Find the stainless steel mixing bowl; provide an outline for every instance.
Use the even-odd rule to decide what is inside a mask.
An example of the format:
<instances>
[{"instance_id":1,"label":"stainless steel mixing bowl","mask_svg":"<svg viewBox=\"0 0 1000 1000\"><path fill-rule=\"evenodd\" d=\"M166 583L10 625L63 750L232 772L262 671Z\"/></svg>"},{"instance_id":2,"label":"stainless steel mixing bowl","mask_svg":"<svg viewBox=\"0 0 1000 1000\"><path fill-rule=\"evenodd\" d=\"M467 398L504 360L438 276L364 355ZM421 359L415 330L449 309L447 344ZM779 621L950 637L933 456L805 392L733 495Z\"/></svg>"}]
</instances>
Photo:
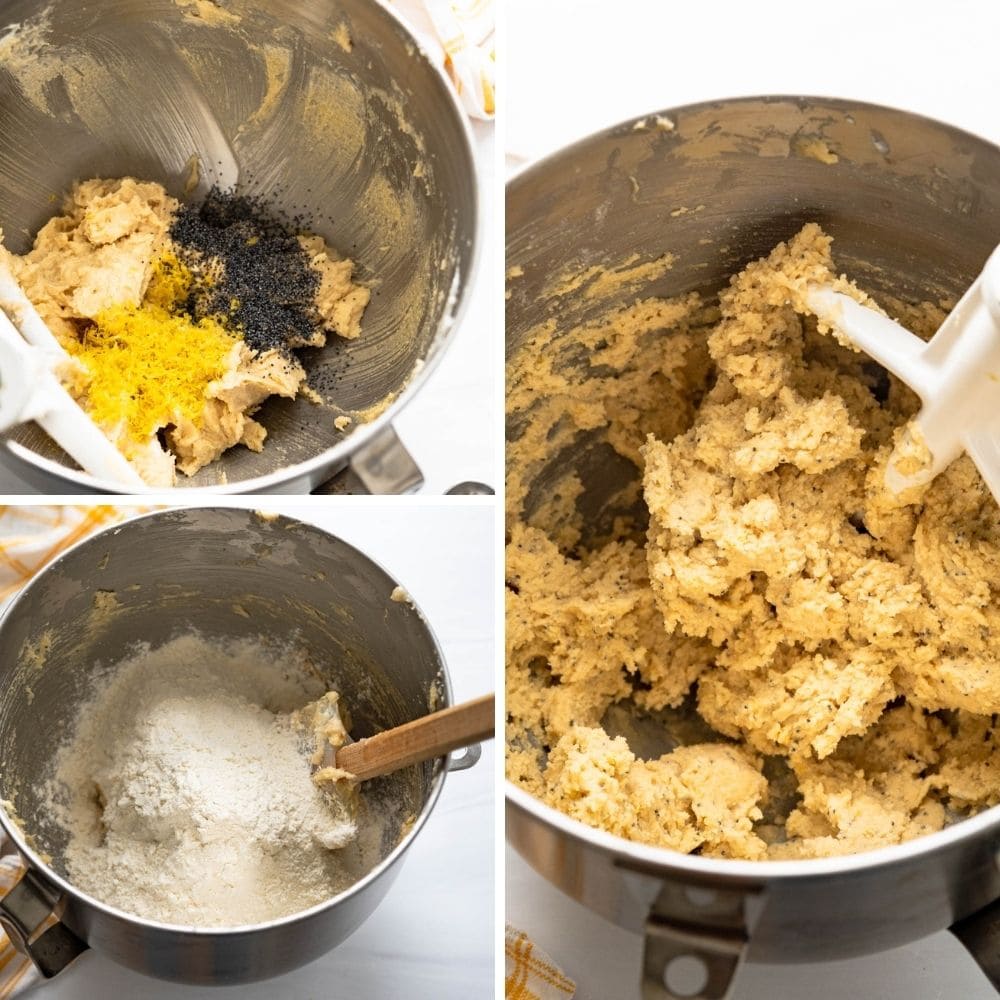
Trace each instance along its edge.
<instances>
[{"instance_id":1,"label":"stainless steel mixing bowl","mask_svg":"<svg viewBox=\"0 0 1000 1000\"><path fill-rule=\"evenodd\" d=\"M528 333L544 319L564 328L641 296L716 291L731 275L812 220L834 236L834 254L841 268L868 289L914 302L961 295L1000 240L1000 148L955 128L897 110L845 101L794 97L773 97L715 102L659 112L596 134L529 167L512 180L507 191L507 267L524 272L510 282L507 309L508 358L528 342ZM831 860L750 863L689 856L632 843L585 827L508 784L507 835L533 868L570 895L619 924L646 934L643 997L722 997L742 956L773 962L830 959L878 951L951 926L994 982L1000 986L1000 811L993 809L938 833L897 847ZM528 508L573 472L585 487L577 506L607 525L608 505L638 470L614 455L600 433L589 433L533 469ZM648 260L675 253L675 266L654 282L598 297L551 294L553 276L567 269L619 265L633 254ZM707 972L707 983L698 994L673 994L665 984L665 972L681 956L696 956ZM541 337L538 349L558 351L559 363L587 370L588 358ZM510 413L507 433L516 438L528 413Z\"/></svg>"},{"instance_id":2,"label":"stainless steel mixing bowl","mask_svg":"<svg viewBox=\"0 0 1000 1000\"><path fill-rule=\"evenodd\" d=\"M54 908L61 921L27 949L46 976L56 973L87 945L142 973L188 983L227 984L273 976L308 962L341 942L367 918L388 890L406 853L438 800L446 768L440 760L366 783L365 794L373 808L393 804L380 851L381 860L348 891L297 915L231 931L171 926L141 919L104 904L67 882L62 856L67 836L47 811L42 790L60 736L70 725L99 665L112 666L140 641L156 646L189 627L217 637L263 636L302 651L327 685L343 692L351 710L353 735L362 736L404 722L451 703L450 685L442 655L430 627L415 607L389 599L397 582L361 552L318 528L284 517L266 521L252 511L210 508L158 512L109 529L79 544L43 571L13 602L0 623L0 801L0 824L28 865L28 876L0 904L0 921L18 946ZM109 614L94 606L97 591L113 591L120 606ZM43 636L50 645L42 663L30 654ZM479 755L449 759L451 770L471 765Z\"/></svg>"},{"instance_id":3,"label":"stainless steel mixing bowl","mask_svg":"<svg viewBox=\"0 0 1000 1000\"><path fill-rule=\"evenodd\" d=\"M376 0L100 0L7 0L0 14L0 137L0 222L9 250L23 253L75 179L131 175L161 182L175 195L183 196L193 154L201 160L199 191L218 181L259 195L290 216L303 216L334 248L354 259L373 292L358 341L333 338L325 349L302 352L311 387L331 405L322 407L305 399L268 401L259 414L270 435L261 454L237 447L192 478L180 477L179 487L226 492L304 492L353 463L352 489L399 492L419 484L419 474L392 432L391 421L420 388L447 348L472 279L477 233L476 177L468 124L444 74L391 9ZM21 476L47 493L122 492L83 473L33 424L0 439L0 455ZM347 436L333 426L338 413L354 417L354 430Z\"/></svg>"}]
</instances>

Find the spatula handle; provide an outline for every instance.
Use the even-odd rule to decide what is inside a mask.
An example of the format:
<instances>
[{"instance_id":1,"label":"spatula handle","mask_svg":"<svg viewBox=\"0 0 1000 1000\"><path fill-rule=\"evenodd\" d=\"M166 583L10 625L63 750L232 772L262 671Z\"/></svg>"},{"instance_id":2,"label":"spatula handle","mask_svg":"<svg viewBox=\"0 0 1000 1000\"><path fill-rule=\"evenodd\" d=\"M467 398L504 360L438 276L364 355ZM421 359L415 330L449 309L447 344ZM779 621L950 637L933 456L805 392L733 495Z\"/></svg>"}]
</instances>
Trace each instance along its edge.
<instances>
[{"instance_id":1,"label":"spatula handle","mask_svg":"<svg viewBox=\"0 0 1000 1000\"><path fill-rule=\"evenodd\" d=\"M390 773L404 767L442 756L452 751L494 736L495 694L491 694L451 707L339 748L336 755L336 766L351 773L360 781Z\"/></svg>"}]
</instances>

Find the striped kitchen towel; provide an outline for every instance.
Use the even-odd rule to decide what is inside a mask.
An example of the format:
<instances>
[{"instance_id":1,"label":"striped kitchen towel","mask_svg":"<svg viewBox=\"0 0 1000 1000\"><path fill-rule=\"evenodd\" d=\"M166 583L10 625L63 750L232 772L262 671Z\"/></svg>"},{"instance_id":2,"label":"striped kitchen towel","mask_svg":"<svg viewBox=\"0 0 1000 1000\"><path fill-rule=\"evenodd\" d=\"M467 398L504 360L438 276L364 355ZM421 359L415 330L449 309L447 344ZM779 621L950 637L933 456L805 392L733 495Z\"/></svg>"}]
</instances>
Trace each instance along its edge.
<instances>
[{"instance_id":1,"label":"striped kitchen towel","mask_svg":"<svg viewBox=\"0 0 1000 1000\"><path fill-rule=\"evenodd\" d=\"M106 505L86 505L0 506L0 603L10 597L37 572L58 555L100 527L119 521L149 508L121 507Z\"/></svg>"},{"instance_id":2,"label":"striped kitchen towel","mask_svg":"<svg viewBox=\"0 0 1000 1000\"><path fill-rule=\"evenodd\" d=\"M506 968L505 989L506 1000L568 1000L575 995L575 983L565 976L544 952L537 948L525 933L507 925L505 941Z\"/></svg>"}]
</instances>

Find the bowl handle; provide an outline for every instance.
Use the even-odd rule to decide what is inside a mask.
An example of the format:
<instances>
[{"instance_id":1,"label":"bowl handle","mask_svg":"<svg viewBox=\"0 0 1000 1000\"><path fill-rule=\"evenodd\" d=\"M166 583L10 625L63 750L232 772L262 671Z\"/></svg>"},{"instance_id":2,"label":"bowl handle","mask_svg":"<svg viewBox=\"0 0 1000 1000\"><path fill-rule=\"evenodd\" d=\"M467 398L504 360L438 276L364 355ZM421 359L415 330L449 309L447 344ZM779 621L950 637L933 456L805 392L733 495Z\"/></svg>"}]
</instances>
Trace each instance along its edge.
<instances>
[{"instance_id":1,"label":"bowl handle","mask_svg":"<svg viewBox=\"0 0 1000 1000\"><path fill-rule=\"evenodd\" d=\"M323 495L348 493L355 494L404 494L416 491L423 484L423 474L392 427L388 427L351 455L348 466L326 481L313 488L312 494Z\"/></svg>"},{"instance_id":2,"label":"bowl handle","mask_svg":"<svg viewBox=\"0 0 1000 1000\"><path fill-rule=\"evenodd\" d=\"M648 915L645 925L641 1000L723 1000L731 996L730 988L736 973L745 956L749 935L746 923L747 894L741 891L703 888L665 881Z\"/></svg>"},{"instance_id":3,"label":"bowl handle","mask_svg":"<svg viewBox=\"0 0 1000 1000\"><path fill-rule=\"evenodd\" d=\"M58 974L77 958L89 946L59 920L65 900L44 884L32 870L25 868L0 899L0 926L6 933L12 946L24 957L22 968L30 963L44 979L48 979ZM28 978L23 972L16 977L8 966L4 971L9 983ZM0 886L5 881L0 875Z\"/></svg>"},{"instance_id":4,"label":"bowl handle","mask_svg":"<svg viewBox=\"0 0 1000 1000\"><path fill-rule=\"evenodd\" d=\"M466 770L476 765L481 758L482 750L482 746L477 742L466 747L461 753L457 754L453 753L448 756L447 769L449 773Z\"/></svg>"},{"instance_id":5,"label":"bowl handle","mask_svg":"<svg viewBox=\"0 0 1000 1000\"><path fill-rule=\"evenodd\" d=\"M392 427L390 426L364 445L349 458L348 465L310 491L315 495L350 494L409 494L420 488L424 481L422 472ZM446 495L493 495L495 490L487 484L464 480L447 490Z\"/></svg>"}]
</instances>

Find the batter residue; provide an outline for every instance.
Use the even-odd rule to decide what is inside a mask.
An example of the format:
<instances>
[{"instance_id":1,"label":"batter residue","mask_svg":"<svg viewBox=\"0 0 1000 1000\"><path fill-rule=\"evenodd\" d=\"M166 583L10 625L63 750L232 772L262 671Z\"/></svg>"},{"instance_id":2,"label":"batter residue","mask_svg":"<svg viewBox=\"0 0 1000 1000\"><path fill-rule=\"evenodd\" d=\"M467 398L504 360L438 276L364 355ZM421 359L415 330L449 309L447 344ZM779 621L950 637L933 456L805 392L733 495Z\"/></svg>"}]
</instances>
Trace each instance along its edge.
<instances>
[{"instance_id":1,"label":"batter residue","mask_svg":"<svg viewBox=\"0 0 1000 1000\"><path fill-rule=\"evenodd\" d=\"M829 238L813 224L732 279L715 308L694 295L671 301L649 299L568 332L547 321L509 366L509 406L515 431L509 448L508 647L508 776L569 816L624 837L688 852L749 859L814 857L854 852L904 841L1000 801L1000 518L995 503L969 459L961 458L921 491L895 498L883 484L888 455L919 405L915 395L865 357L842 346L810 316L802 295L808 282L824 283L869 304L868 296L833 270ZM606 517L606 530L585 539L577 502L584 486L573 473L550 479L541 495L532 484L551 456L595 437L639 467L649 530L631 516ZM653 759L641 759L625 737L607 732L606 713L622 702L638 717L677 707L693 698L705 737ZM934 306L903 315L907 325L928 336L944 315ZM623 510L640 498L638 485L626 486L608 507Z\"/></svg>"}]
</instances>

